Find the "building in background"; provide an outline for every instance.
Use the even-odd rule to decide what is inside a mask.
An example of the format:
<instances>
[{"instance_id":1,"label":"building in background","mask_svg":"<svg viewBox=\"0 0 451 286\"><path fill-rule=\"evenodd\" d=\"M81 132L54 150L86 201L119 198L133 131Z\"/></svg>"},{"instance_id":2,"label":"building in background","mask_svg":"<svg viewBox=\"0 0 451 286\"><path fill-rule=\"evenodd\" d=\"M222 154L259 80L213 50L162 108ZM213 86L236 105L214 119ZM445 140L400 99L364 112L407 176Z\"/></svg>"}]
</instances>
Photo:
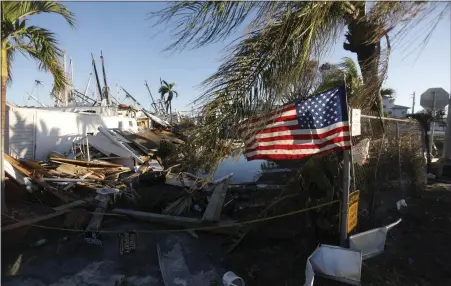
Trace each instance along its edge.
<instances>
[{"instance_id":1,"label":"building in background","mask_svg":"<svg viewBox=\"0 0 451 286\"><path fill-rule=\"evenodd\" d=\"M383 96L383 109L387 116L392 117L404 118L408 114L408 110L410 107L403 106L395 104L395 98L390 96Z\"/></svg>"}]
</instances>

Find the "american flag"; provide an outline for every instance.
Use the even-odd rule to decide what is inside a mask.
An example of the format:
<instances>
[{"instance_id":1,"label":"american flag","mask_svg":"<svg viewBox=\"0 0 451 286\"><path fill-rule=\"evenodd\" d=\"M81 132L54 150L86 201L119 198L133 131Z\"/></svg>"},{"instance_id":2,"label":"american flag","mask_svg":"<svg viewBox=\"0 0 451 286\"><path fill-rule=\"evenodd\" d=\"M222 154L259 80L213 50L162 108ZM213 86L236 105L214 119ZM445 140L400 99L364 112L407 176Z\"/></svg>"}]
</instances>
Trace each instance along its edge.
<instances>
[{"instance_id":1,"label":"american flag","mask_svg":"<svg viewBox=\"0 0 451 286\"><path fill-rule=\"evenodd\" d=\"M245 153L247 160L263 159L276 160L299 159L320 153L350 149L351 143L348 118L346 95L344 87L339 87L291 104L286 105L268 114L248 119L243 122L240 128L241 135L244 140L246 148Z\"/></svg>"}]
</instances>

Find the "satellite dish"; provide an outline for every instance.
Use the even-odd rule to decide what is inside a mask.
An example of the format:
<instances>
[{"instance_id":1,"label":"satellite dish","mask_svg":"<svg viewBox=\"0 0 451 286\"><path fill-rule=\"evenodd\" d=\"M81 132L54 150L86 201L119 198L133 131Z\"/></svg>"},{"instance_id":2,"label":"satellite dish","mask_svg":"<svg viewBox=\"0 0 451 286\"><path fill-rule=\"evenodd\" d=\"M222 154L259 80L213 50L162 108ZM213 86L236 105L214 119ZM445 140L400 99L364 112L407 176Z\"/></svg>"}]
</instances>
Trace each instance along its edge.
<instances>
[{"instance_id":1,"label":"satellite dish","mask_svg":"<svg viewBox=\"0 0 451 286\"><path fill-rule=\"evenodd\" d=\"M442 88L430 88L424 92L421 96L420 100L420 104L424 109L428 111L437 110L441 110L445 108L448 104L449 100L449 93ZM434 106L434 95L435 97L435 109Z\"/></svg>"}]
</instances>

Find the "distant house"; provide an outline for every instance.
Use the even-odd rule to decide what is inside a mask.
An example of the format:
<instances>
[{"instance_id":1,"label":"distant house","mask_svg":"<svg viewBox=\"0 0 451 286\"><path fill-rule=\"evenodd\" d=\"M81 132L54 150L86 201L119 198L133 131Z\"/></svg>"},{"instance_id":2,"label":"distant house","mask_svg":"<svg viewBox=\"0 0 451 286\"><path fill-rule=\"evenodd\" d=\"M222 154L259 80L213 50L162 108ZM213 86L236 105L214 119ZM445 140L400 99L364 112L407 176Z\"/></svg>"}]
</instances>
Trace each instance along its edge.
<instances>
[{"instance_id":1,"label":"distant house","mask_svg":"<svg viewBox=\"0 0 451 286\"><path fill-rule=\"evenodd\" d=\"M398 105L394 105L391 110L392 113L390 113L388 114L394 117L406 117L409 107Z\"/></svg>"},{"instance_id":2,"label":"distant house","mask_svg":"<svg viewBox=\"0 0 451 286\"><path fill-rule=\"evenodd\" d=\"M383 96L383 106L384 112L386 112L388 116L401 118L406 117L409 107L394 104L395 100L396 99L390 96Z\"/></svg>"}]
</instances>

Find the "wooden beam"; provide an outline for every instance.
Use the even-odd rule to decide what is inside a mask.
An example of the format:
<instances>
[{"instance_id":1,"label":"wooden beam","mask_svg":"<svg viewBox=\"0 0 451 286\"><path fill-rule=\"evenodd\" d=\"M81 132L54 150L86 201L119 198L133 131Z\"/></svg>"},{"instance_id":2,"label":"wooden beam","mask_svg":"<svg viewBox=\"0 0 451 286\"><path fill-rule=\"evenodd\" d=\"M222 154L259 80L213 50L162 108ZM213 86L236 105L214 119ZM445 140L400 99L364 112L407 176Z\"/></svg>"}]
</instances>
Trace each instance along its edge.
<instances>
[{"instance_id":1,"label":"wooden beam","mask_svg":"<svg viewBox=\"0 0 451 286\"><path fill-rule=\"evenodd\" d=\"M229 179L226 179L226 180L219 183L215 188L206 209L203 215L202 220L211 221L219 221L222 210L227 192L228 188L228 183Z\"/></svg>"},{"instance_id":2,"label":"wooden beam","mask_svg":"<svg viewBox=\"0 0 451 286\"><path fill-rule=\"evenodd\" d=\"M59 206L60 207L53 208L56 212L45 215L33 218L23 220L13 224L7 226L1 227L1 232L2 232L18 228L24 226L32 224L55 217L56 217L65 213L69 211L72 207L79 206L87 204L87 201L81 200L77 201L75 201L71 203Z\"/></svg>"},{"instance_id":3,"label":"wooden beam","mask_svg":"<svg viewBox=\"0 0 451 286\"><path fill-rule=\"evenodd\" d=\"M66 163L76 165L91 167L124 167L121 165L108 162L90 161L76 160L72 159L53 157L49 157L50 161L58 163Z\"/></svg>"},{"instance_id":4,"label":"wooden beam","mask_svg":"<svg viewBox=\"0 0 451 286\"><path fill-rule=\"evenodd\" d=\"M97 195L96 198L98 201L97 207L86 229L86 232L97 232L100 230L104 215L105 212L108 206L108 196L106 195Z\"/></svg>"},{"instance_id":5,"label":"wooden beam","mask_svg":"<svg viewBox=\"0 0 451 286\"><path fill-rule=\"evenodd\" d=\"M220 228L220 225L226 225L231 224L235 221L225 221L218 223L212 223L206 222L200 219L185 217L177 216L165 215L154 213L143 212L126 209L121 209L117 208L112 210L113 213L124 214L139 220L156 223L170 225L179 226L185 228L207 227L212 226L218 226L219 228L206 229L203 231L225 234L231 234L237 231L237 227L226 227Z\"/></svg>"}]
</instances>

